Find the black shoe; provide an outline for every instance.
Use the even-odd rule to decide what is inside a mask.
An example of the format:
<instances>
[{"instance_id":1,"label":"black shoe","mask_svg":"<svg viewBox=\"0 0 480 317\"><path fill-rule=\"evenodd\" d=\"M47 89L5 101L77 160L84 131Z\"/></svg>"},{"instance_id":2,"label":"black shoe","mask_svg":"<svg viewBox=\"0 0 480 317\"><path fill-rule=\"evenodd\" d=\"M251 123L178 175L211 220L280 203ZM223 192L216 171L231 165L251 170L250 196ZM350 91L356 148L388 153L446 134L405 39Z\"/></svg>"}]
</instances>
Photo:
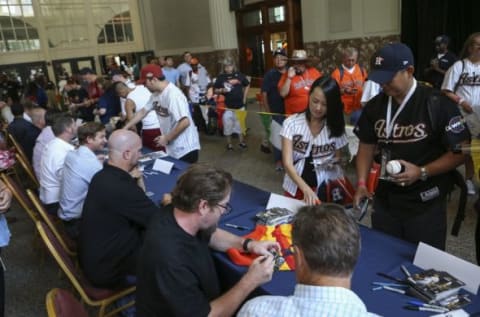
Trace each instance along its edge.
<instances>
[{"instance_id":1,"label":"black shoe","mask_svg":"<svg viewBox=\"0 0 480 317\"><path fill-rule=\"evenodd\" d=\"M262 144L260 146L260 151L264 153L268 154L272 153L270 147L268 145Z\"/></svg>"},{"instance_id":2,"label":"black shoe","mask_svg":"<svg viewBox=\"0 0 480 317\"><path fill-rule=\"evenodd\" d=\"M232 145L233 144L228 144L227 147L228 152L229 151L233 151L234 149Z\"/></svg>"},{"instance_id":3,"label":"black shoe","mask_svg":"<svg viewBox=\"0 0 480 317\"><path fill-rule=\"evenodd\" d=\"M246 149L247 147L247 145L246 144L242 142L243 143L239 143L238 146L242 149Z\"/></svg>"}]
</instances>

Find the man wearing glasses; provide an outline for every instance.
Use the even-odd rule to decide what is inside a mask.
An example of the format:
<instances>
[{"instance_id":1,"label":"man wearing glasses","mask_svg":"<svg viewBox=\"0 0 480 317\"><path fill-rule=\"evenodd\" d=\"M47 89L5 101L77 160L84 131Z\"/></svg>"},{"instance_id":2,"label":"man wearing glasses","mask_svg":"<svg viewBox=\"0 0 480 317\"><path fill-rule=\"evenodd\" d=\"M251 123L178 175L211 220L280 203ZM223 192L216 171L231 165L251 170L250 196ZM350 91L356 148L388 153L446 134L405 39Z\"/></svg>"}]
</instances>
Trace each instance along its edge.
<instances>
[{"instance_id":1,"label":"man wearing glasses","mask_svg":"<svg viewBox=\"0 0 480 317\"><path fill-rule=\"evenodd\" d=\"M136 113L134 117L125 125L124 129L128 129L136 124L146 116L150 111L155 110L160 124L160 129L162 134L154 139L157 146L165 146L168 156L190 163L194 163L198 161L198 156L200 148L200 143L197 129L193 122L186 97L175 84L170 83L166 80L164 75L160 66L152 64L148 64L142 68L139 84L143 84L153 93L146 105Z\"/></svg>"},{"instance_id":2,"label":"man wearing glasses","mask_svg":"<svg viewBox=\"0 0 480 317\"><path fill-rule=\"evenodd\" d=\"M229 173L205 164L194 164L179 178L172 194L172 204L153 217L146 234L144 244L141 249L137 271L137 290L136 297L137 314L144 317L155 316L232 316L251 291L272 278L274 263L270 250L280 251L277 242L263 241L256 241L239 237L217 228L218 222L221 216L231 211L229 202L232 185L232 177ZM210 248L219 251L225 251L230 248L235 248L260 255L254 261L240 281L222 296Z\"/></svg>"}]
</instances>

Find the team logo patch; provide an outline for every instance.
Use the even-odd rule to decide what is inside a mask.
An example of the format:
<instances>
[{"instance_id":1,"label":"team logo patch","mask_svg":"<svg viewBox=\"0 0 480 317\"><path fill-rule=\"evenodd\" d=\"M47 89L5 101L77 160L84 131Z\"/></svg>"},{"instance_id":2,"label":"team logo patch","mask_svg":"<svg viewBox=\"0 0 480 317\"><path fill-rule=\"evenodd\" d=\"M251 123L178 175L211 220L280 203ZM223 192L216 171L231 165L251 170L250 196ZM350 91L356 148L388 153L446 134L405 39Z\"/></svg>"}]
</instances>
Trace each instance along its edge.
<instances>
[{"instance_id":1,"label":"team logo patch","mask_svg":"<svg viewBox=\"0 0 480 317\"><path fill-rule=\"evenodd\" d=\"M377 66L381 66L384 59L385 58L383 58L379 56L377 56L375 60L375 65Z\"/></svg>"},{"instance_id":2,"label":"team logo patch","mask_svg":"<svg viewBox=\"0 0 480 317\"><path fill-rule=\"evenodd\" d=\"M432 188L420 193L421 200L424 202L431 200L439 196L440 194L439 188L436 186Z\"/></svg>"},{"instance_id":3,"label":"team logo patch","mask_svg":"<svg viewBox=\"0 0 480 317\"><path fill-rule=\"evenodd\" d=\"M444 129L448 132L459 133L465 130L465 124L464 126L465 119L461 116L456 116L452 118L451 118L448 125Z\"/></svg>"}]
</instances>

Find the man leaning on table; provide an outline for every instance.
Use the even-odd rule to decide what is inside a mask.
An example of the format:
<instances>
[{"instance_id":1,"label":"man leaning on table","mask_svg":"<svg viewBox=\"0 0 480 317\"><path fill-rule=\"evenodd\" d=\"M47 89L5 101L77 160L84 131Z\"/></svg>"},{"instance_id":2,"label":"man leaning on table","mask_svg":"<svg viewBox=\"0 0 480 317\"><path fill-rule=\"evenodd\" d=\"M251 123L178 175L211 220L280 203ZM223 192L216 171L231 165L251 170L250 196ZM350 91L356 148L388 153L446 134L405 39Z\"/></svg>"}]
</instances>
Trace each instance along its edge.
<instances>
[{"instance_id":1,"label":"man leaning on table","mask_svg":"<svg viewBox=\"0 0 480 317\"><path fill-rule=\"evenodd\" d=\"M142 317L159 316L232 316L241 304L254 289L271 279L274 266L273 257L269 250L279 251L279 246L276 242L251 240L236 236L217 227L220 217L231 210L229 203L232 186L232 177L229 173L205 164L195 164L190 166L178 180L172 194L172 204L166 206L162 212L158 213L151 219L140 254L137 270L137 286L136 299L137 315ZM222 295L210 248L219 251L225 251L230 248L242 249L261 256L256 258L238 283Z\"/></svg>"},{"instance_id":2,"label":"man leaning on table","mask_svg":"<svg viewBox=\"0 0 480 317\"><path fill-rule=\"evenodd\" d=\"M300 316L304 317L315 316L340 316L344 317L357 316L377 316L368 312L365 305L359 297L350 290L352 274L360 252L360 234L358 226L353 218L339 205L327 203L319 205L302 207L295 216L292 227L292 238L297 282L293 296L261 296L248 301L239 312L238 317L266 317L270 316L281 317Z\"/></svg>"}]
</instances>

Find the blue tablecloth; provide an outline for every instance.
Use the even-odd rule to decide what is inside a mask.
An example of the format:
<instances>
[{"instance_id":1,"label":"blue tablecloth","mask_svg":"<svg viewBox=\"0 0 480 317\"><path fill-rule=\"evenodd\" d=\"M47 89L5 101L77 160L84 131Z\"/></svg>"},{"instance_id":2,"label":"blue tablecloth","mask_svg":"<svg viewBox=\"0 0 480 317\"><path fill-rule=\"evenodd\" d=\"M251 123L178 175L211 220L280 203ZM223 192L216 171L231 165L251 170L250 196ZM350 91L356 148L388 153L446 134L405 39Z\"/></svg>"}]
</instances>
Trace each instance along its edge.
<instances>
[{"instance_id":1,"label":"blue tablecloth","mask_svg":"<svg viewBox=\"0 0 480 317\"><path fill-rule=\"evenodd\" d=\"M435 313L411 311L402 308L412 297L384 290L373 292L371 283L375 281L389 282L375 273L380 272L389 273L397 269L402 264L413 262L416 246L406 242L365 227L361 225L362 248L359 260L353 275L352 284L352 289L364 302L370 312L385 316L430 316ZM267 203L270 193L235 180L230 203L233 207L233 212L222 218L219 227L238 235L244 235L249 232L225 227L225 222L248 227L253 229L255 222L254 216L259 211L263 210ZM150 197L154 202L158 202L164 193L170 192L173 188L178 177L189 164L170 158L163 158L175 163L170 176L162 173L146 175L145 182L148 191L154 194ZM271 294L272 295L291 295L294 289L295 281L295 272L275 272L272 281L262 286L254 292L252 296ZM224 253L213 252L222 286L227 288L236 283L248 268L234 265ZM467 312L480 312L480 296L476 296L470 305L464 307ZM147 165L147 171L152 167Z\"/></svg>"}]
</instances>

